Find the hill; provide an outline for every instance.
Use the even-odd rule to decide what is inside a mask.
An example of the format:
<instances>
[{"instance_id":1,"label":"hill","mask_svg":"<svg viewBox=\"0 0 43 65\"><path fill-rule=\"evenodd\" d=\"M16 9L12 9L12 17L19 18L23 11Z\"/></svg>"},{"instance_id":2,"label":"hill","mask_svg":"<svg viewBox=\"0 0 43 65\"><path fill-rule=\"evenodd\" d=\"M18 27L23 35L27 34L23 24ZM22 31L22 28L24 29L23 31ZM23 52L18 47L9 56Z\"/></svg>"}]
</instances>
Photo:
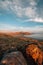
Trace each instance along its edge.
<instances>
[{"instance_id":1,"label":"hill","mask_svg":"<svg viewBox=\"0 0 43 65\"><path fill-rule=\"evenodd\" d=\"M38 63L38 65L42 65L43 61L43 55L42 57L43 51L43 41L37 40L31 38L27 38L22 35L26 35L25 34L27 35L31 33L25 32L18 32L14 33L10 32L11 33L0 33L0 60L2 60L4 54L6 54L10 51L11 52L15 50L17 50L23 53L24 57L27 56L25 57L29 58L28 55L29 52L30 56L32 56L32 58L36 61L34 62ZM20 35L21 36L16 36L16 35ZM40 60L41 58L41 62ZM29 65L29 63L27 64ZM32 50L32 51L31 52L31 50ZM27 59L26 58L26 60L27 60ZM28 60L29 62L29 59Z\"/></svg>"},{"instance_id":2,"label":"hill","mask_svg":"<svg viewBox=\"0 0 43 65\"><path fill-rule=\"evenodd\" d=\"M7 35L11 36L22 35L29 35L33 33L25 32L6 32L8 33L4 32L0 32L0 36Z\"/></svg>"}]
</instances>

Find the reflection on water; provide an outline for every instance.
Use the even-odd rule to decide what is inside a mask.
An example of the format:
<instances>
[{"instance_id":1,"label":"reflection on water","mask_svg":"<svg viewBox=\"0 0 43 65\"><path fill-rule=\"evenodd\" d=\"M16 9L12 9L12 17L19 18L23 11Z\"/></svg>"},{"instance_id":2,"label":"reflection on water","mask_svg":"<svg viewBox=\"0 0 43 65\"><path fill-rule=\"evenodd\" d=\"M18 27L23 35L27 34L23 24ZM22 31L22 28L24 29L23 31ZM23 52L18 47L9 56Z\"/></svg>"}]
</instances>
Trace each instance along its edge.
<instances>
[{"instance_id":1,"label":"reflection on water","mask_svg":"<svg viewBox=\"0 0 43 65\"><path fill-rule=\"evenodd\" d=\"M38 39L43 40L43 33L41 34L40 32L39 34L35 34L29 35L24 35L24 37L28 37Z\"/></svg>"}]
</instances>

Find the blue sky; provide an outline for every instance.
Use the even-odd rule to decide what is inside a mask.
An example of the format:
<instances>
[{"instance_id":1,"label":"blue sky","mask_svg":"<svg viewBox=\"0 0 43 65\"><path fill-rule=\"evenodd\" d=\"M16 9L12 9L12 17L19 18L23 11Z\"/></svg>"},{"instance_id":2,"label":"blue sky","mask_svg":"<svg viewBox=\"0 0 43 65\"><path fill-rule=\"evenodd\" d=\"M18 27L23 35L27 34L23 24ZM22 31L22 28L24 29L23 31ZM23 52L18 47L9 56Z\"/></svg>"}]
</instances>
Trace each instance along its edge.
<instances>
[{"instance_id":1,"label":"blue sky","mask_svg":"<svg viewBox=\"0 0 43 65\"><path fill-rule=\"evenodd\" d=\"M43 32L43 0L0 0L0 31L15 31L13 32L18 31L23 31L36 32Z\"/></svg>"}]
</instances>

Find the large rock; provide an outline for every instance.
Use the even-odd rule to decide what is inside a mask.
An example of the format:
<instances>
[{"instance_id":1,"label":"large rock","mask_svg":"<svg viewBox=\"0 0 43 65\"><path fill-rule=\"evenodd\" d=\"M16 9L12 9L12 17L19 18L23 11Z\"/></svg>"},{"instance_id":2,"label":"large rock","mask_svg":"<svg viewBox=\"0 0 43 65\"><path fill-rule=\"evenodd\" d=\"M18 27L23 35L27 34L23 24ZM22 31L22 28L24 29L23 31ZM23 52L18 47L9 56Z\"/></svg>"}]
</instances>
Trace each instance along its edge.
<instances>
[{"instance_id":1,"label":"large rock","mask_svg":"<svg viewBox=\"0 0 43 65\"><path fill-rule=\"evenodd\" d=\"M42 65L43 59L43 53L40 48L37 47L39 46L32 44L28 45L28 47L26 49L26 53L29 57L30 54L32 57L38 65Z\"/></svg>"},{"instance_id":2,"label":"large rock","mask_svg":"<svg viewBox=\"0 0 43 65\"><path fill-rule=\"evenodd\" d=\"M9 65L27 65L26 61L21 52L17 51L15 52L13 52L9 53L3 57L3 58L1 62L2 64Z\"/></svg>"}]
</instances>

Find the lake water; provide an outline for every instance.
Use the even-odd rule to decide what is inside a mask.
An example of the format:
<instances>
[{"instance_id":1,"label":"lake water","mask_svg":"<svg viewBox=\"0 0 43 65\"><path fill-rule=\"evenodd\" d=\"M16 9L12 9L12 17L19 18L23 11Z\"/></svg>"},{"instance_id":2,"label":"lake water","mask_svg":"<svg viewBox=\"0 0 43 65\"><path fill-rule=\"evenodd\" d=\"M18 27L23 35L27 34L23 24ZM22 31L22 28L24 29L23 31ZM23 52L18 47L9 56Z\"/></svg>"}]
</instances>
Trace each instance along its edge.
<instances>
[{"instance_id":1,"label":"lake water","mask_svg":"<svg viewBox=\"0 0 43 65\"><path fill-rule=\"evenodd\" d=\"M24 37L28 37L36 39L43 40L43 33L38 33L40 34L34 34L28 35L24 35Z\"/></svg>"}]
</instances>

